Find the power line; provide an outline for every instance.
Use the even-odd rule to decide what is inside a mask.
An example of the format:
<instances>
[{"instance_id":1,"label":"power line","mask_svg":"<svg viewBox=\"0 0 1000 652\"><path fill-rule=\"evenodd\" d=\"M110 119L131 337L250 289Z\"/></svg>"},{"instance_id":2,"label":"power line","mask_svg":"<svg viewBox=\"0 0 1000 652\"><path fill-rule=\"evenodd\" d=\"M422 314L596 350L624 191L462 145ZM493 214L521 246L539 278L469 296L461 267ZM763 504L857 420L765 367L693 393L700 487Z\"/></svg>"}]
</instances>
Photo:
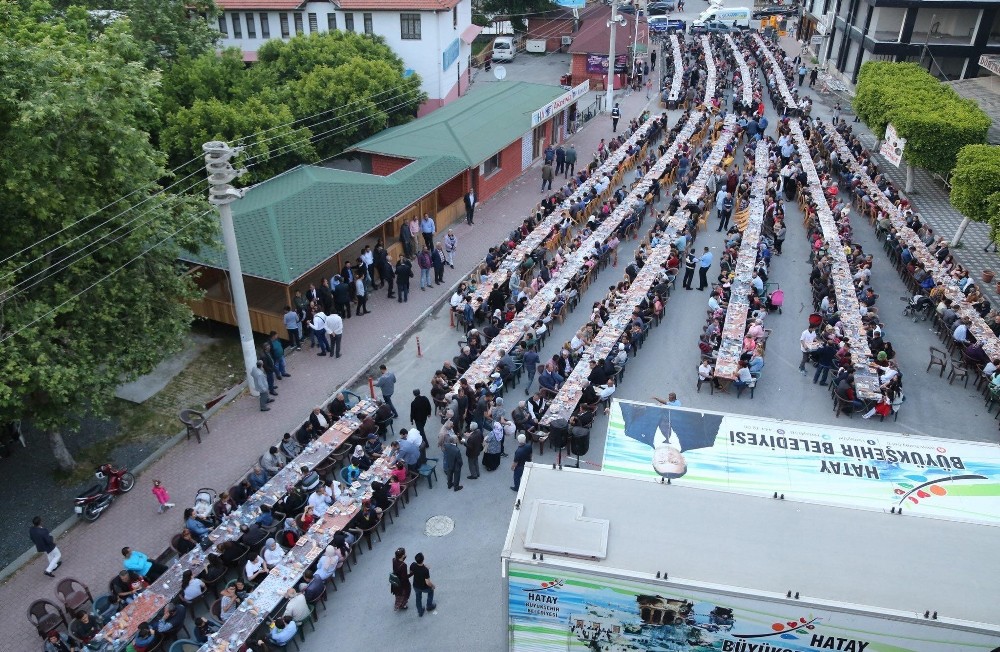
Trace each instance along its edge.
<instances>
[{"instance_id":1,"label":"power line","mask_svg":"<svg viewBox=\"0 0 1000 652\"><path fill-rule=\"evenodd\" d=\"M192 224L198 219L211 212L211 208L191 219L175 231L153 245L145 249L141 253L127 261L117 268L99 279L81 291L57 305L35 319L16 330L0 338L0 344L4 343L45 318L49 315L78 298L101 283L119 272L130 264L177 235Z\"/></svg>"}]
</instances>

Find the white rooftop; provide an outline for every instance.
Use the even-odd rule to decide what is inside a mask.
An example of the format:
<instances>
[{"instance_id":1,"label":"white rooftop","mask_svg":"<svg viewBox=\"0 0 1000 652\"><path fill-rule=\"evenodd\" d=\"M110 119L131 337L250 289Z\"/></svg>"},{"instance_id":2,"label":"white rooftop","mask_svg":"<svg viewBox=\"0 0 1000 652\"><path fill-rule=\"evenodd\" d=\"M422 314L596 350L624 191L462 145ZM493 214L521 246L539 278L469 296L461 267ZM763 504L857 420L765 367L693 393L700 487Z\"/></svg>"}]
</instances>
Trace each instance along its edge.
<instances>
[{"instance_id":1,"label":"white rooftop","mask_svg":"<svg viewBox=\"0 0 1000 652\"><path fill-rule=\"evenodd\" d=\"M843 602L923 616L924 611L937 611L941 619L969 621L1000 631L1000 563L996 563L997 531L995 527L758 497L616 476L606 472L569 469L555 470L549 466L528 464L522 479L519 509L515 509L503 554L509 560L531 563L540 548L528 538L537 500L545 511L562 504L559 526L544 529L544 561L546 565L622 575L647 581L658 572L666 572L670 580L742 588L785 596L788 591L799 592L802 600Z\"/></svg>"}]
</instances>

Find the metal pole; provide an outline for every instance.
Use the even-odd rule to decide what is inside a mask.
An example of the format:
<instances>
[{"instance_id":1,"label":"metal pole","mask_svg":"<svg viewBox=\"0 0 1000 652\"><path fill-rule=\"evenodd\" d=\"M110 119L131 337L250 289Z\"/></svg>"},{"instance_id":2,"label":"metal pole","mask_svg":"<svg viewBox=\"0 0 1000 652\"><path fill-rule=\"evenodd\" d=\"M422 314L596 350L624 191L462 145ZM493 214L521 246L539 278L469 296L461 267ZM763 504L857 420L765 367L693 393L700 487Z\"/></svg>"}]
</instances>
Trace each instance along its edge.
<instances>
[{"instance_id":1,"label":"metal pole","mask_svg":"<svg viewBox=\"0 0 1000 652\"><path fill-rule=\"evenodd\" d=\"M610 112L614 105L614 82L616 51L616 29L618 24L617 19L617 5L613 0L611 4L610 40L609 53L608 87L606 95L605 110Z\"/></svg>"},{"instance_id":2,"label":"metal pole","mask_svg":"<svg viewBox=\"0 0 1000 652\"><path fill-rule=\"evenodd\" d=\"M232 215L231 203L243 196L243 192L228 184L246 170L235 171L228 161L241 152L243 148L230 148L225 142L213 141L204 144L203 148L210 187L209 202L217 207L220 215L221 229L226 250L231 290L239 330L247 382L252 396L259 396L250 374L258 360L254 342Z\"/></svg>"}]
</instances>

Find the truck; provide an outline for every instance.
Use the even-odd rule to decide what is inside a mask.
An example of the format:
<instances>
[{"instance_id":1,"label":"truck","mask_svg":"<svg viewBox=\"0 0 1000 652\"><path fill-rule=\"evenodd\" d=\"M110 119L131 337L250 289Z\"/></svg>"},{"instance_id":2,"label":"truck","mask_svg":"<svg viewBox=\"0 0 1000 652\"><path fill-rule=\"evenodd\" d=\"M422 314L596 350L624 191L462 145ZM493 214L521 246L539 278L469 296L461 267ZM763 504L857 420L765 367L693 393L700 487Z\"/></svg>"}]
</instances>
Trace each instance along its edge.
<instances>
[{"instance_id":1,"label":"truck","mask_svg":"<svg viewBox=\"0 0 1000 652\"><path fill-rule=\"evenodd\" d=\"M691 24L694 27L700 27L711 21L725 24L731 27L746 29L750 28L751 10L746 7L727 8L719 6L711 6L700 14Z\"/></svg>"},{"instance_id":2,"label":"truck","mask_svg":"<svg viewBox=\"0 0 1000 652\"><path fill-rule=\"evenodd\" d=\"M509 650L516 652L588 650L611 652L796 652L832 650L851 652L1000 652L1000 565L994 561L997 527L985 523L912 517L907 514L781 499L780 495L751 494L694 486L662 476L644 477L613 472L527 463L521 479L501 556L501 575L506 579Z\"/></svg>"}]
</instances>

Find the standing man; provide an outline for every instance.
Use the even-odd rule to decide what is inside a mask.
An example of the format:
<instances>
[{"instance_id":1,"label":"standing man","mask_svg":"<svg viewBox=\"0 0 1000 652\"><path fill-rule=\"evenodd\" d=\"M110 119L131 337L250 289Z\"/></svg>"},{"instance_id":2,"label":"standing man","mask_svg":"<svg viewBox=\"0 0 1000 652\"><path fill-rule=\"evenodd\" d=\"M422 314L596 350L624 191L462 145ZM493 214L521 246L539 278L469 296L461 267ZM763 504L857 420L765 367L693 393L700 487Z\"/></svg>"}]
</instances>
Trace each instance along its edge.
<instances>
[{"instance_id":1,"label":"standing man","mask_svg":"<svg viewBox=\"0 0 1000 652\"><path fill-rule=\"evenodd\" d=\"M798 85L801 87L803 83L808 70L808 69L803 61L799 66L798 71Z\"/></svg>"},{"instance_id":2,"label":"standing man","mask_svg":"<svg viewBox=\"0 0 1000 652\"><path fill-rule=\"evenodd\" d=\"M542 167L542 179L541 192L545 192L547 184L549 190L551 190L553 178L553 168L551 162L545 162Z\"/></svg>"},{"instance_id":3,"label":"standing man","mask_svg":"<svg viewBox=\"0 0 1000 652\"><path fill-rule=\"evenodd\" d=\"M274 396L277 396L276 385L276 379L280 379L276 367L269 342L265 342L263 346L261 359L266 377L269 393Z\"/></svg>"},{"instance_id":4,"label":"standing man","mask_svg":"<svg viewBox=\"0 0 1000 652\"><path fill-rule=\"evenodd\" d=\"M433 260L428 247L424 247L422 251L418 254L417 259L418 266L420 270L420 290L425 291L427 287L431 286L431 270L433 267Z\"/></svg>"},{"instance_id":5,"label":"standing man","mask_svg":"<svg viewBox=\"0 0 1000 652\"><path fill-rule=\"evenodd\" d=\"M278 335L274 330L269 333L270 338L271 352L275 366L276 374L285 378L292 376L287 373L285 356L283 346Z\"/></svg>"},{"instance_id":6,"label":"standing man","mask_svg":"<svg viewBox=\"0 0 1000 652\"><path fill-rule=\"evenodd\" d=\"M399 417L398 413L391 400L393 394L395 389L396 377L392 372L389 372L386 365L382 364L379 368L381 373L380 377L374 381L375 386L381 390L383 399L386 405L390 407L392 411L392 415L394 419Z\"/></svg>"},{"instance_id":7,"label":"standing man","mask_svg":"<svg viewBox=\"0 0 1000 652\"><path fill-rule=\"evenodd\" d=\"M256 367L251 372L251 377L254 383L254 388L259 394L259 401L260 411L269 411L270 409L267 404L274 401L269 395L267 377L263 369L263 361L258 360Z\"/></svg>"},{"instance_id":8,"label":"standing man","mask_svg":"<svg viewBox=\"0 0 1000 652\"><path fill-rule=\"evenodd\" d=\"M815 327L810 324L807 329L803 331L800 337L800 347L802 355L799 367L800 372L804 377L806 374L805 364L809 361L811 348L817 337L815 331Z\"/></svg>"},{"instance_id":9,"label":"standing man","mask_svg":"<svg viewBox=\"0 0 1000 652\"><path fill-rule=\"evenodd\" d=\"M460 483L462 468L463 464L462 459L462 453L458 445L458 441L456 436L452 435L448 438L443 450L443 464L447 481L448 490L453 488L456 492L464 488Z\"/></svg>"},{"instance_id":10,"label":"standing man","mask_svg":"<svg viewBox=\"0 0 1000 652\"><path fill-rule=\"evenodd\" d=\"M727 192L722 204L719 209L720 225L716 232L721 232L727 230L733 211L733 199L731 194Z\"/></svg>"},{"instance_id":11,"label":"standing man","mask_svg":"<svg viewBox=\"0 0 1000 652\"><path fill-rule=\"evenodd\" d=\"M408 296L410 280L413 276L412 268L407 258L401 257L395 268L395 273L397 289L397 299L400 303L408 301ZM391 293L391 285L390 287L390 295Z\"/></svg>"},{"instance_id":12,"label":"standing man","mask_svg":"<svg viewBox=\"0 0 1000 652\"><path fill-rule=\"evenodd\" d=\"M464 441L466 448L466 455L470 469L470 474L466 479L478 479L480 475L479 464L479 457L482 453L484 448L484 436L482 431L476 423L476 428L470 430Z\"/></svg>"},{"instance_id":13,"label":"standing man","mask_svg":"<svg viewBox=\"0 0 1000 652\"><path fill-rule=\"evenodd\" d=\"M321 356L326 356L329 350L329 343L327 338L326 325L327 315L320 311L313 316L312 327L312 332L314 341L318 341L320 348L320 352L316 355Z\"/></svg>"},{"instance_id":14,"label":"standing man","mask_svg":"<svg viewBox=\"0 0 1000 652\"><path fill-rule=\"evenodd\" d=\"M286 328L289 342L289 346L301 351L301 337L300 333L301 325L301 320L297 311L293 310L291 306L285 306L285 313L283 317L283 321Z\"/></svg>"},{"instance_id":15,"label":"standing man","mask_svg":"<svg viewBox=\"0 0 1000 652\"><path fill-rule=\"evenodd\" d=\"M424 557L422 553L417 553L414 558L414 562L410 565L409 570L412 580L413 588L416 594L416 604L418 613L418 617L422 617L425 610L422 601L423 594L427 595L426 611L433 611L437 608L434 599L434 591L435 587L433 583L430 579L429 567L424 564Z\"/></svg>"},{"instance_id":16,"label":"standing man","mask_svg":"<svg viewBox=\"0 0 1000 652\"><path fill-rule=\"evenodd\" d=\"M573 144L570 144L567 149L565 155L565 159L564 178L568 178L568 176L574 174L575 170L575 164L577 160L577 153Z\"/></svg>"},{"instance_id":17,"label":"standing man","mask_svg":"<svg viewBox=\"0 0 1000 652\"><path fill-rule=\"evenodd\" d=\"M509 488L516 492L519 490L519 486L525 463L531 461L533 450L531 444L527 442L526 434L522 433L517 435L518 447L515 452L514 457L514 461L512 465L514 485Z\"/></svg>"},{"instance_id":18,"label":"standing man","mask_svg":"<svg viewBox=\"0 0 1000 652\"><path fill-rule=\"evenodd\" d=\"M809 74L809 88L813 88L817 80L818 74L818 67L813 67Z\"/></svg>"},{"instance_id":19,"label":"standing man","mask_svg":"<svg viewBox=\"0 0 1000 652\"><path fill-rule=\"evenodd\" d=\"M53 571L61 565L61 552L55 544L53 538L48 529L42 526L42 520L40 516L35 516L32 520L32 526L29 530L29 537L34 544L37 551L45 553L47 557L48 563L44 575L51 577L55 577Z\"/></svg>"},{"instance_id":20,"label":"standing man","mask_svg":"<svg viewBox=\"0 0 1000 652\"><path fill-rule=\"evenodd\" d=\"M338 314L334 313L326 316L323 328L323 332L324 338L328 338L329 342L328 348L331 358L339 358L341 354L341 343L343 331L343 320Z\"/></svg>"},{"instance_id":21,"label":"standing man","mask_svg":"<svg viewBox=\"0 0 1000 652\"><path fill-rule=\"evenodd\" d=\"M383 278L388 287L387 299L395 298L394 289L395 271L391 256L386 252L384 259L381 261Z\"/></svg>"},{"instance_id":22,"label":"standing man","mask_svg":"<svg viewBox=\"0 0 1000 652\"><path fill-rule=\"evenodd\" d=\"M650 55L650 68L651 70L655 70L655 66L657 57L657 54L655 50L651 50Z\"/></svg>"},{"instance_id":23,"label":"standing man","mask_svg":"<svg viewBox=\"0 0 1000 652\"><path fill-rule=\"evenodd\" d=\"M436 286L444 283L444 278L445 260L446 258L442 243L438 241L431 253L432 263L434 274L434 282Z\"/></svg>"},{"instance_id":24,"label":"standing man","mask_svg":"<svg viewBox=\"0 0 1000 652\"><path fill-rule=\"evenodd\" d=\"M447 264L454 270L454 255L457 248L457 238L454 233L453 229L449 229L444 239L444 250Z\"/></svg>"},{"instance_id":25,"label":"standing man","mask_svg":"<svg viewBox=\"0 0 1000 652\"><path fill-rule=\"evenodd\" d=\"M695 271L698 264L698 259L695 253L695 248L692 247L688 252L685 258L685 271L682 286L687 290L691 290L691 287Z\"/></svg>"},{"instance_id":26,"label":"standing man","mask_svg":"<svg viewBox=\"0 0 1000 652\"><path fill-rule=\"evenodd\" d=\"M703 291L709 284L707 277L708 271L713 261L713 256L708 247L704 247L704 252L700 259L699 276L699 281L700 285L699 290Z\"/></svg>"},{"instance_id":27,"label":"standing man","mask_svg":"<svg viewBox=\"0 0 1000 652\"><path fill-rule=\"evenodd\" d=\"M555 173L557 175L564 172L565 168L565 148L560 143L555 150L555 160L556 164Z\"/></svg>"},{"instance_id":28,"label":"standing man","mask_svg":"<svg viewBox=\"0 0 1000 652\"><path fill-rule=\"evenodd\" d=\"M464 196L464 202L466 211L467 223L469 225L474 225L474 213L477 203L477 199L474 191L471 188Z\"/></svg>"},{"instance_id":29,"label":"standing man","mask_svg":"<svg viewBox=\"0 0 1000 652\"><path fill-rule=\"evenodd\" d=\"M334 301L337 314L344 318L351 318L351 282L350 282L338 275L334 277L337 283L333 288Z\"/></svg>"},{"instance_id":30,"label":"standing man","mask_svg":"<svg viewBox=\"0 0 1000 652\"><path fill-rule=\"evenodd\" d=\"M617 132L617 125L620 119L621 115L619 104L616 102L611 112L611 116L613 125L613 132Z\"/></svg>"},{"instance_id":31,"label":"standing man","mask_svg":"<svg viewBox=\"0 0 1000 652\"><path fill-rule=\"evenodd\" d=\"M433 249L433 239L436 228L435 220L426 212L420 223L420 230L426 247L429 249Z\"/></svg>"},{"instance_id":32,"label":"standing man","mask_svg":"<svg viewBox=\"0 0 1000 652\"><path fill-rule=\"evenodd\" d=\"M414 398L410 406L410 422L418 429L426 445L428 442L425 432L426 422L433 413L433 409L430 401L427 397L422 395L419 389L413 389Z\"/></svg>"},{"instance_id":33,"label":"standing man","mask_svg":"<svg viewBox=\"0 0 1000 652\"><path fill-rule=\"evenodd\" d=\"M369 313L370 312L367 308L367 302L368 298L367 294L367 290L365 286L365 278L358 276L355 281L355 298L357 303L355 312L355 316L361 316Z\"/></svg>"}]
</instances>

